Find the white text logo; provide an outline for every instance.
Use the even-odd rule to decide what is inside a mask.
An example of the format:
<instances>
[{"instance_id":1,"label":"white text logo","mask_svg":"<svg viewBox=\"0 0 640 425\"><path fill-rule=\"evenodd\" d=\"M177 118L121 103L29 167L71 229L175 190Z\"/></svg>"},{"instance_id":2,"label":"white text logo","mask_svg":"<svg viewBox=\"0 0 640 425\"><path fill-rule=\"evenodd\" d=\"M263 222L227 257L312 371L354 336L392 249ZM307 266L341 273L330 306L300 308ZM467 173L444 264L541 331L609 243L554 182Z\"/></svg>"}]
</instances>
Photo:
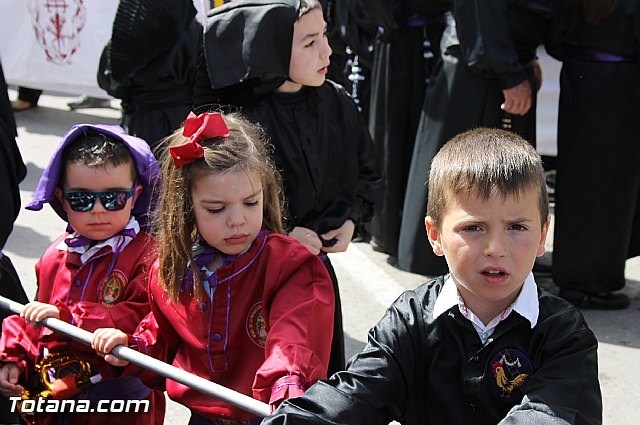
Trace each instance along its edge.
<instances>
[{"instance_id":1,"label":"white text logo","mask_svg":"<svg viewBox=\"0 0 640 425\"><path fill-rule=\"evenodd\" d=\"M29 399L24 399L15 396L9 398L11 402L11 411L16 413L20 402L20 411L25 414L48 413L91 413L95 412L102 413L123 413L136 412L147 413L149 410L150 400L100 400L96 407L92 407L89 400L75 400L71 399L63 400L39 398L35 400Z\"/></svg>"}]
</instances>

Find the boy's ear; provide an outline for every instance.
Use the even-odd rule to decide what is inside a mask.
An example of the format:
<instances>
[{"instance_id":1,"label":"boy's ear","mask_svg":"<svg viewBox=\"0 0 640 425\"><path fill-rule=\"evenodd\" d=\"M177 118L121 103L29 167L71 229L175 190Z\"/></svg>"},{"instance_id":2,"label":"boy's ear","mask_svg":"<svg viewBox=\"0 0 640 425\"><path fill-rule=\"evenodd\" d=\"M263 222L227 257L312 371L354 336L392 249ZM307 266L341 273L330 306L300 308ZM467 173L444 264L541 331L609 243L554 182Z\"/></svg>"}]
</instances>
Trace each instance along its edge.
<instances>
[{"instance_id":1,"label":"boy's ear","mask_svg":"<svg viewBox=\"0 0 640 425\"><path fill-rule=\"evenodd\" d=\"M442 248L441 242L439 239L440 233L436 226L434 219L430 216L426 216L425 221L425 225L428 238L433 250L434 254L440 256L444 255Z\"/></svg>"},{"instance_id":2,"label":"boy's ear","mask_svg":"<svg viewBox=\"0 0 640 425\"><path fill-rule=\"evenodd\" d=\"M61 188L57 187L54 190L54 195L58 202L64 206L63 198L62 196L62 192Z\"/></svg>"},{"instance_id":3,"label":"boy's ear","mask_svg":"<svg viewBox=\"0 0 640 425\"><path fill-rule=\"evenodd\" d=\"M144 187L139 183L137 183L135 188L134 193L132 197L132 204L131 202L132 209L135 204L142 191L144 190Z\"/></svg>"},{"instance_id":4,"label":"boy's ear","mask_svg":"<svg viewBox=\"0 0 640 425\"><path fill-rule=\"evenodd\" d=\"M541 238L539 242L539 245L538 250L536 256L539 257L543 256L545 254L546 250L545 243L546 245L546 238L550 225L551 217L550 214L547 218L546 222L544 223L542 227Z\"/></svg>"}]
</instances>

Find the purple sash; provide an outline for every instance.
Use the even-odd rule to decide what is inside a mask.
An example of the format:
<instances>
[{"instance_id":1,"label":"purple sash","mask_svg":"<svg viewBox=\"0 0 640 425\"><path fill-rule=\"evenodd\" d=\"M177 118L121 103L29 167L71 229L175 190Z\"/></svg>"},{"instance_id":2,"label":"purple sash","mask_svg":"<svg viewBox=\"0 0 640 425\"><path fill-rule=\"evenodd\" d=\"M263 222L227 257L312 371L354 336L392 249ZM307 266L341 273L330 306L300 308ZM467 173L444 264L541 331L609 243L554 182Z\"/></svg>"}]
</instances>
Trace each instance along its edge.
<instances>
[{"instance_id":1,"label":"purple sash","mask_svg":"<svg viewBox=\"0 0 640 425\"><path fill-rule=\"evenodd\" d=\"M603 62L626 63L633 63L638 62L638 58L619 55L615 54L586 48L577 47L573 47L567 50L567 57L578 61L587 62Z\"/></svg>"}]
</instances>

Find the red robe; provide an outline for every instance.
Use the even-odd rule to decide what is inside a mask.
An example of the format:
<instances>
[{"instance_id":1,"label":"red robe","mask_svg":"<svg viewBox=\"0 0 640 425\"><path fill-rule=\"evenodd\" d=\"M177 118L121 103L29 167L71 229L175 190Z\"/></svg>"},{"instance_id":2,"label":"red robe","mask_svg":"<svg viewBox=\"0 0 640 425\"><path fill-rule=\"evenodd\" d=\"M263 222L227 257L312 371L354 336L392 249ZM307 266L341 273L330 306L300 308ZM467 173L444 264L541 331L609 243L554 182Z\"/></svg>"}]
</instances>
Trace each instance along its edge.
<instances>
[{"instance_id":1,"label":"red robe","mask_svg":"<svg viewBox=\"0 0 640 425\"><path fill-rule=\"evenodd\" d=\"M79 254L57 248L69 234L61 236L49 246L36 265L36 273L38 285L37 301L54 305L60 309L60 319L91 332L98 328L113 327L132 332L149 311L147 287L148 275L155 258L153 251L154 237L145 232L140 232L120 253L112 267L114 255L109 247L105 247L82 265ZM50 352L61 351L75 355L91 364L93 373L99 373L103 380L92 391L102 385L106 387L119 372L119 368L109 365L88 346L65 337L45 327L36 328L27 324L20 316L11 316L3 321L0 342L0 363L15 363L21 368L24 383L34 372L34 366L41 357L44 347ZM69 415L69 424L113 425L150 424L163 424L165 401L162 392L154 391L147 396L150 402L149 414L131 413L110 413L104 414L92 413ZM56 424L58 414L45 413L37 416L33 424ZM113 399L127 399L127 387L108 391ZM111 273L105 277L111 267Z\"/></svg>"},{"instance_id":2,"label":"red robe","mask_svg":"<svg viewBox=\"0 0 640 425\"><path fill-rule=\"evenodd\" d=\"M270 233L258 237L247 251L231 263L216 270L218 284L211 298L205 293L201 303L197 305L190 290L182 292L177 304L171 303L157 278L158 263L154 264L149 284L152 313L140 324L130 344L143 352L197 375L267 403L277 404L285 398L300 395L309 385L326 376L333 329L334 298L331 280L321 260L309 252L303 245L284 235ZM168 379L166 385L167 394L174 400L186 406L196 413L205 417L238 420L252 420L255 416Z\"/></svg>"}]
</instances>

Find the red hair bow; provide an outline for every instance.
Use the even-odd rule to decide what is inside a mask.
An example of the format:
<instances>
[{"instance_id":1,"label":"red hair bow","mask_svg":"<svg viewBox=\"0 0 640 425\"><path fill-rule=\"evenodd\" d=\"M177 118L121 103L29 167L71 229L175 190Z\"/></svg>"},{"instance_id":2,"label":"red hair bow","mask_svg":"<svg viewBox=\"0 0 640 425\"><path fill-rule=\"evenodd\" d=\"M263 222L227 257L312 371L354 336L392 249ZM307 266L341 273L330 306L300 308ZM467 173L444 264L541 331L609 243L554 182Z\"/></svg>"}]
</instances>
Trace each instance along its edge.
<instances>
[{"instance_id":1,"label":"red hair bow","mask_svg":"<svg viewBox=\"0 0 640 425\"><path fill-rule=\"evenodd\" d=\"M220 113L203 113L197 116L191 111L184 124L183 135L190 140L180 145L173 146L169 148L170 153L173 158L175 167L180 167L204 156L204 150L200 142L204 140L212 139L218 137L228 137L230 133Z\"/></svg>"}]
</instances>

